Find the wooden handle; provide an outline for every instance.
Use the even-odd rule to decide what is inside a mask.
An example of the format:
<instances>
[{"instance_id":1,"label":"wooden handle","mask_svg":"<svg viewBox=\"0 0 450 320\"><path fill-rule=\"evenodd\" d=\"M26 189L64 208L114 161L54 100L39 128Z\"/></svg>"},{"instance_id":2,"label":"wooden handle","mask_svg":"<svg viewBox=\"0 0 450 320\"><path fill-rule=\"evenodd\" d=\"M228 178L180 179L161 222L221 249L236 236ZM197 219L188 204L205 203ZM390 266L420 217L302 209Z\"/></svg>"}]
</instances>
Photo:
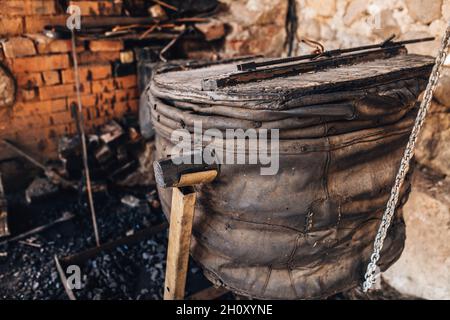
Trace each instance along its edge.
<instances>
[{"instance_id":1,"label":"wooden handle","mask_svg":"<svg viewBox=\"0 0 450 320\"><path fill-rule=\"evenodd\" d=\"M168 249L165 281L164 294L164 300L182 300L184 297L189 257L189 253L196 198L195 191L191 188L174 188L173 191L170 224Z\"/></svg>"}]
</instances>

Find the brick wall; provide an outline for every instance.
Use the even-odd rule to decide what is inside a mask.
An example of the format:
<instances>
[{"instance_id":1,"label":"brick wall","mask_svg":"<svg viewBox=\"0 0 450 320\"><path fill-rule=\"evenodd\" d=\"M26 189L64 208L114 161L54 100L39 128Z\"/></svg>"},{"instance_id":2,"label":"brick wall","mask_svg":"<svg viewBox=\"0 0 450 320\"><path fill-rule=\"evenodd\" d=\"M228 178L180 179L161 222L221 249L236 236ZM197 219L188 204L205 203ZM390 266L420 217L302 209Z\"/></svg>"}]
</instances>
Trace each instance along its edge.
<instances>
[{"instance_id":1,"label":"brick wall","mask_svg":"<svg viewBox=\"0 0 450 320\"><path fill-rule=\"evenodd\" d=\"M76 133L76 125L71 115L71 106L76 100L76 93L74 83L73 65L70 40L50 40L41 34L43 27L48 24L64 24L67 16L56 0L0 0L0 39L3 39L0 50L0 59L12 72L18 84L17 102L13 107L0 109L0 138L10 138L40 158L54 158L58 139L61 135ZM128 111L137 112L138 104L138 95L136 74L120 77L115 77L112 62L119 60L121 52L125 50L124 45L120 40L98 40L94 41L78 41L77 48L82 86L82 98L86 127L90 130L112 118L119 118ZM121 15L121 1L115 0L93 1L78 0L70 2L79 5L83 15ZM13 155L0 145L0 161Z\"/></svg>"}]
</instances>

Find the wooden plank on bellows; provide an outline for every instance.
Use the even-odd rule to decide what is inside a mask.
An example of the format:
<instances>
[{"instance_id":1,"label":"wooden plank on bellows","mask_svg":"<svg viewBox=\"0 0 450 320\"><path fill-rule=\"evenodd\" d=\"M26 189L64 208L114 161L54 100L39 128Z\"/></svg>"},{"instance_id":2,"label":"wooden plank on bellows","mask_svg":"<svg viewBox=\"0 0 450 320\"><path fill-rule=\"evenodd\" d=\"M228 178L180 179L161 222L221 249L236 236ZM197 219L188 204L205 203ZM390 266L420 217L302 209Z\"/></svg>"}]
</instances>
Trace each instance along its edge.
<instances>
[{"instance_id":1,"label":"wooden plank on bellows","mask_svg":"<svg viewBox=\"0 0 450 320\"><path fill-rule=\"evenodd\" d=\"M391 48L381 49L365 52L340 56L321 60L316 60L308 62L291 64L254 70L235 73L210 78L202 80L202 89L206 91L210 91L230 86L234 86L239 84L252 82L271 79L279 77L286 77L309 72L315 72L330 68L336 68L345 65L354 64L381 59L386 59L401 54L407 54L406 48L401 46Z\"/></svg>"}]
</instances>

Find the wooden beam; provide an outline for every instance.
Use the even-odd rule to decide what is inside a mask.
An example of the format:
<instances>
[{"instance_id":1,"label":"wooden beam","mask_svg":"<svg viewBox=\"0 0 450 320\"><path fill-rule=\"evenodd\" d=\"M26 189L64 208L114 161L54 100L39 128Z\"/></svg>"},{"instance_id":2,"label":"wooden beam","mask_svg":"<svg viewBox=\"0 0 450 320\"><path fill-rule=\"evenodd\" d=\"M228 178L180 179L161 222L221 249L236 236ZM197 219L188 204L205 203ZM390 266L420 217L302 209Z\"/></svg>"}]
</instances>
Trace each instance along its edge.
<instances>
[{"instance_id":1,"label":"wooden beam","mask_svg":"<svg viewBox=\"0 0 450 320\"><path fill-rule=\"evenodd\" d=\"M63 213L62 217L47 224L40 226L37 227L31 230L27 231L23 233L7 239L0 242L0 246L9 243L23 239L35 234L42 232L60 223L68 221L76 217L75 216L75 215L69 212L64 212L66 213Z\"/></svg>"},{"instance_id":2,"label":"wooden beam","mask_svg":"<svg viewBox=\"0 0 450 320\"><path fill-rule=\"evenodd\" d=\"M195 190L191 187L173 188L172 204L171 211L168 249L164 293L164 300L181 300L184 298L186 281L188 266L189 254L196 197Z\"/></svg>"}]
</instances>

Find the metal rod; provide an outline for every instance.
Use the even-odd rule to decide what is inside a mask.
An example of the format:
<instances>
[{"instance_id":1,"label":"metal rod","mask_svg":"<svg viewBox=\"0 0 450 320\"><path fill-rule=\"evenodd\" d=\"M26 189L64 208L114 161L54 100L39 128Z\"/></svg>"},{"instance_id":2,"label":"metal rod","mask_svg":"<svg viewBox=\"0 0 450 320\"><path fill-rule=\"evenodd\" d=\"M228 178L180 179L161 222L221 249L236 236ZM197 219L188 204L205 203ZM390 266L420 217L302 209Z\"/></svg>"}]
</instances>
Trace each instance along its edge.
<instances>
[{"instance_id":1,"label":"metal rod","mask_svg":"<svg viewBox=\"0 0 450 320\"><path fill-rule=\"evenodd\" d=\"M186 32L186 28L184 28L181 32L166 45L160 52L159 57L161 61L166 62L167 62L167 59L165 59L164 55Z\"/></svg>"},{"instance_id":2,"label":"metal rod","mask_svg":"<svg viewBox=\"0 0 450 320\"><path fill-rule=\"evenodd\" d=\"M74 67L74 74L76 82L77 103L78 107L78 117L76 117L79 131L80 137L82 144L83 164L85 172L87 195L92 218L93 228L97 246L100 246L100 239L97 225L97 221L91 184L90 174L88 160L87 147L84 124L82 111L83 112L80 90L80 79L79 74L77 54L76 47L76 37L75 32L76 31L72 30L72 52Z\"/></svg>"},{"instance_id":3,"label":"metal rod","mask_svg":"<svg viewBox=\"0 0 450 320\"><path fill-rule=\"evenodd\" d=\"M43 164L39 162L35 159L26 153L24 152L9 141L5 139L2 140L2 141L5 145L16 153L24 158L37 167L45 171L47 170L47 169L44 164Z\"/></svg>"},{"instance_id":4,"label":"metal rod","mask_svg":"<svg viewBox=\"0 0 450 320\"><path fill-rule=\"evenodd\" d=\"M30 236L44 231L56 225L70 220L76 217L71 213L65 213L59 218L49 223L35 228L18 235L5 240L1 242L0 241L0 246L26 238Z\"/></svg>"},{"instance_id":5,"label":"metal rod","mask_svg":"<svg viewBox=\"0 0 450 320\"><path fill-rule=\"evenodd\" d=\"M401 46L409 44L431 41L436 39L433 37L414 39L404 41L392 42L393 37L391 37L379 44L361 46L359 47L343 49L337 49L324 52L320 54L310 54L301 56L284 58L261 62L250 62L238 65L237 64L238 71L245 71L255 69L261 67L287 63L305 60L318 58L324 56L329 56L327 57L338 55L345 53L355 52L383 47Z\"/></svg>"},{"instance_id":6,"label":"metal rod","mask_svg":"<svg viewBox=\"0 0 450 320\"><path fill-rule=\"evenodd\" d=\"M155 3L158 4L163 7L170 9L177 12L178 10L178 8L169 4L166 3L160 0L151 0Z\"/></svg>"},{"instance_id":7,"label":"metal rod","mask_svg":"<svg viewBox=\"0 0 450 320\"><path fill-rule=\"evenodd\" d=\"M62 258L61 261L64 265L79 265L96 256L101 252L109 251L119 246L124 245L132 245L141 241L149 237L149 236L157 234L167 229L168 225L167 221L163 223L153 226L147 228L136 232L130 236L122 237L122 238L105 243L98 247L91 248L76 254Z\"/></svg>"},{"instance_id":8,"label":"metal rod","mask_svg":"<svg viewBox=\"0 0 450 320\"><path fill-rule=\"evenodd\" d=\"M49 168L16 146L11 142L4 139L0 141L2 141L5 145L16 153L24 158L37 167L43 170L46 176L53 182L57 184L59 183L65 187L71 188L75 190L79 190L78 189L77 185L61 176L54 171L49 169Z\"/></svg>"}]
</instances>

